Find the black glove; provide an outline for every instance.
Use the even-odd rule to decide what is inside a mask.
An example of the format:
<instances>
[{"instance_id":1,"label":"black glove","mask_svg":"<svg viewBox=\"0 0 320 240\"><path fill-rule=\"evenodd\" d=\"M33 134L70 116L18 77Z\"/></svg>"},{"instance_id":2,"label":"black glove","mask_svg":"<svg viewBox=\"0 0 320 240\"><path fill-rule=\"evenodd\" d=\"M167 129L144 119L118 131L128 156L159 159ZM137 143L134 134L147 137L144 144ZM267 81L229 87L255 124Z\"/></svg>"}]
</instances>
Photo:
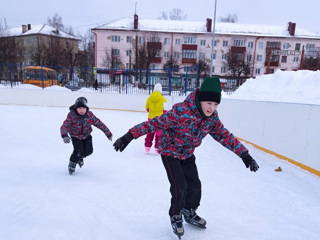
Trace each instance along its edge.
<instances>
[{"instance_id":1,"label":"black glove","mask_svg":"<svg viewBox=\"0 0 320 240\"><path fill-rule=\"evenodd\" d=\"M129 132L128 131L125 135L116 140L116 141L113 145L116 151L120 150L121 153L132 140L133 139L133 135Z\"/></svg>"},{"instance_id":2,"label":"black glove","mask_svg":"<svg viewBox=\"0 0 320 240\"><path fill-rule=\"evenodd\" d=\"M250 155L248 152L246 152L242 154L241 157L246 167L249 168L250 166L250 170L256 172L259 168L258 164L256 162Z\"/></svg>"},{"instance_id":3,"label":"black glove","mask_svg":"<svg viewBox=\"0 0 320 240\"><path fill-rule=\"evenodd\" d=\"M68 136L62 136L64 143L67 143L65 144L70 143L71 138Z\"/></svg>"},{"instance_id":4,"label":"black glove","mask_svg":"<svg viewBox=\"0 0 320 240\"><path fill-rule=\"evenodd\" d=\"M111 134L106 137L111 141L112 141L112 139L113 135Z\"/></svg>"}]
</instances>

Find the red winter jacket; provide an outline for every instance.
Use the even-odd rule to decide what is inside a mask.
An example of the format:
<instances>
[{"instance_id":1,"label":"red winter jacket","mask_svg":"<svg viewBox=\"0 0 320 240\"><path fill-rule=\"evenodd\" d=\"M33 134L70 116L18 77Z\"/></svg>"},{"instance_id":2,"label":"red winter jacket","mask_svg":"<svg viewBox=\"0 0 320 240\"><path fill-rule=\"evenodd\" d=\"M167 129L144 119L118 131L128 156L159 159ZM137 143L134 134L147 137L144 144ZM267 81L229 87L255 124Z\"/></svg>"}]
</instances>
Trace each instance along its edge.
<instances>
[{"instance_id":1,"label":"red winter jacket","mask_svg":"<svg viewBox=\"0 0 320 240\"><path fill-rule=\"evenodd\" d=\"M92 132L92 128L91 126L93 125L98 128L105 133L106 136L110 136L112 134L106 125L90 111L88 110L86 114L82 116L77 113L76 109L72 106L70 107L70 111L68 114L66 119L63 123L60 129L61 135L62 137L67 136L69 132L70 136L76 138L80 140L86 139L90 134Z\"/></svg>"},{"instance_id":2,"label":"red winter jacket","mask_svg":"<svg viewBox=\"0 0 320 240\"><path fill-rule=\"evenodd\" d=\"M159 145L159 152L164 155L170 157L177 158L181 160L191 157L196 147L200 146L203 138L208 134L227 148L239 156L244 152L248 151L240 141L234 137L235 136L225 128L219 118L216 110L211 117L203 119L195 103L195 98L198 90L196 90L187 97L184 102L176 104L166 114L156 117L151 120L137 125L129 130L132 134L134 138L136 138L154 131L163 131Z\"/></svg>"}]
</instances>

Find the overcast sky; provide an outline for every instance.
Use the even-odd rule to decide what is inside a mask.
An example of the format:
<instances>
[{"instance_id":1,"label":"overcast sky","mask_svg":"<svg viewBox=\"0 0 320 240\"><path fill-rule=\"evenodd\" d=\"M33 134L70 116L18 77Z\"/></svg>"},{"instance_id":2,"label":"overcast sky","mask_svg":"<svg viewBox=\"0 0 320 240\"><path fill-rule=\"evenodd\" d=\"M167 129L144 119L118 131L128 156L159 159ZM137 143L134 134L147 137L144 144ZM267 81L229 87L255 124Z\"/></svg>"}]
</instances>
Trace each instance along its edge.
<instances>
[{"instance_id":1,"label":"overcast sky","mask_svg":"<svg viewBox=\"0 0 320 240\"><path fill-rule=\"evenodd\" d=\"M52 18L56 12L62 17L65 26L72 26L75 31L83 33L88 29L124 17L133 17L135 10L135 3L137 3L137 7L136 11L140 18L148 18L155 19L159 17L162 11L169 12L174 8L180 8L187 17L188 21L205 21L206 18L214 18L214 10L215 0L163 0L159 1L147 0L92 0L88 1L82 0L56 0L52 1L34 0L14 0L14 5L10 0L6 0L1 2L0 15L0 20L5 18L9 27L18 27L24 24L29 24L36 25L46 23L48 17ZM239 23L255 24L284 25L286 26L289 21L296 23L298 27L320 34L320 19L319 14L320 4L320 0L306 0L302 1L282 0L217 0L216 20L229 14L237 14Z\"/></svg>"}]
</instances>

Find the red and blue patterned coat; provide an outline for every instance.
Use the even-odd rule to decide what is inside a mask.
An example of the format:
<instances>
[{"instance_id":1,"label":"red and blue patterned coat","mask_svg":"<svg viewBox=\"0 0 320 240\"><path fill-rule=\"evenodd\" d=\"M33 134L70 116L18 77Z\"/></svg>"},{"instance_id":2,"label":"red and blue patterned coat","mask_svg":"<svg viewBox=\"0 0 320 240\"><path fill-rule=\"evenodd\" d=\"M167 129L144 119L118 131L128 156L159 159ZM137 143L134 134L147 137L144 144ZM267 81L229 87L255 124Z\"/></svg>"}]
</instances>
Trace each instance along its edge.
<instances>
[{"instance_id":1,"label":"red and blue patterned coat","mask_svg":"<svg viewBox=\"0 0 320 240\"><path fill-rule=\"evenodd\" d=\"M195 98L198 90L196 90L187 97L184 102L175 104L172 109L165 114L154 118L150 121L144 122L135 126L129 130L135 139L143 135L156 131L163 131L159 145L159 152L163 155L183 160L192 156L196 147L200 146L203 138L208 134L225 147L232 151L239 156L244 152L248 151L238 139L224 127L218 116L217 110L215 111L211 117L203 118L198 110L195 102Z\"/></svg>"},{"instance_id":2,"label":"red and blue patterned coat","mask_svg":"<svg viewBox=\"0 0 320 240\"><path fill-rule=\"evenodd\" d=\"M91 126L93 125L103 131L106 136L112 135L111 134L111 132L105 124L90 111L88 110L86 114L82 116L77 113L75 108L74 110L73 106L70 107L70 111L68 114L66 119L63 123L60 129L61 135L62 137L67 136L69 132L70 136L78 139L81 140L88 138L91 132L92 132L92 128Z\"/></svg>"}]
</instances>

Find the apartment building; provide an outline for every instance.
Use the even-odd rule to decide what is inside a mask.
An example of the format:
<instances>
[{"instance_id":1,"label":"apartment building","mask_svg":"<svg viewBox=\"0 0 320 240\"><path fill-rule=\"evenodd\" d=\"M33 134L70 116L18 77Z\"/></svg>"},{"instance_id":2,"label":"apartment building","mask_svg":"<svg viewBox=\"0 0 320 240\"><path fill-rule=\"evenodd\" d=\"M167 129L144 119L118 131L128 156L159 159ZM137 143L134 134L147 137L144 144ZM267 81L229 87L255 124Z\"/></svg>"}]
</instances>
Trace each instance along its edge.
<instances>
[{"instance_id":1,"label":"apartment building","mask_svg":"<svg viewBox=\"0 0 320 240\"><path fill-rule=\"evenodd\" d=\"M46 64L45 60L49 58L48 56L49 54L54 55L54 53L58 53L61 49L67 48L73 53L77 53L79 49L78 48L79 39L64 32L56 29L46 24L32 26L31 24L23 25L21 27L8 29L7 33L0 37L0 41L2 47L0 50L7 51L12 51L13 49L15 55L20 55L12 61L7 62L13 64L30 65L35 65ZM7 44L11 42L11 45ZM39 62L35 62L36 59Z\"/></svg>"},{"instance_id":2,"label":"apartment building","mask_svg":"<svg viewBox=\"0 0 320 240\"><path fill-rule=\"evenodd\" d=\"M96 68L106 68L106 55L117 56L118 61L117 68L124 69L134 69L137 49L140 44L147 43L147 49L154 48L160 50L149 65L149 69L162 69L169 58L174 58L180 70L174 74L182 73L184 68L198 63L200 59L205 60L210 67L211 63L211 54L213 53L212 71L214 75L225 76L230 75L226 66L227 56L231 53L236 55L238 60L250 63L250 72L247 76L251 77L274 72L279 69L284 70L296 70L301 68L303 59L317 55L320 48L320 35L300 28L296 23L290 23L279 26L217 22L215 26L215 34L212 33L213 25L212 19L206 18L203 22L150 19L141 19L135 14L133 18L125 18L91 29L95 36L95 42L96 50L95 54Z\"/></svg>"}]
</instances>

